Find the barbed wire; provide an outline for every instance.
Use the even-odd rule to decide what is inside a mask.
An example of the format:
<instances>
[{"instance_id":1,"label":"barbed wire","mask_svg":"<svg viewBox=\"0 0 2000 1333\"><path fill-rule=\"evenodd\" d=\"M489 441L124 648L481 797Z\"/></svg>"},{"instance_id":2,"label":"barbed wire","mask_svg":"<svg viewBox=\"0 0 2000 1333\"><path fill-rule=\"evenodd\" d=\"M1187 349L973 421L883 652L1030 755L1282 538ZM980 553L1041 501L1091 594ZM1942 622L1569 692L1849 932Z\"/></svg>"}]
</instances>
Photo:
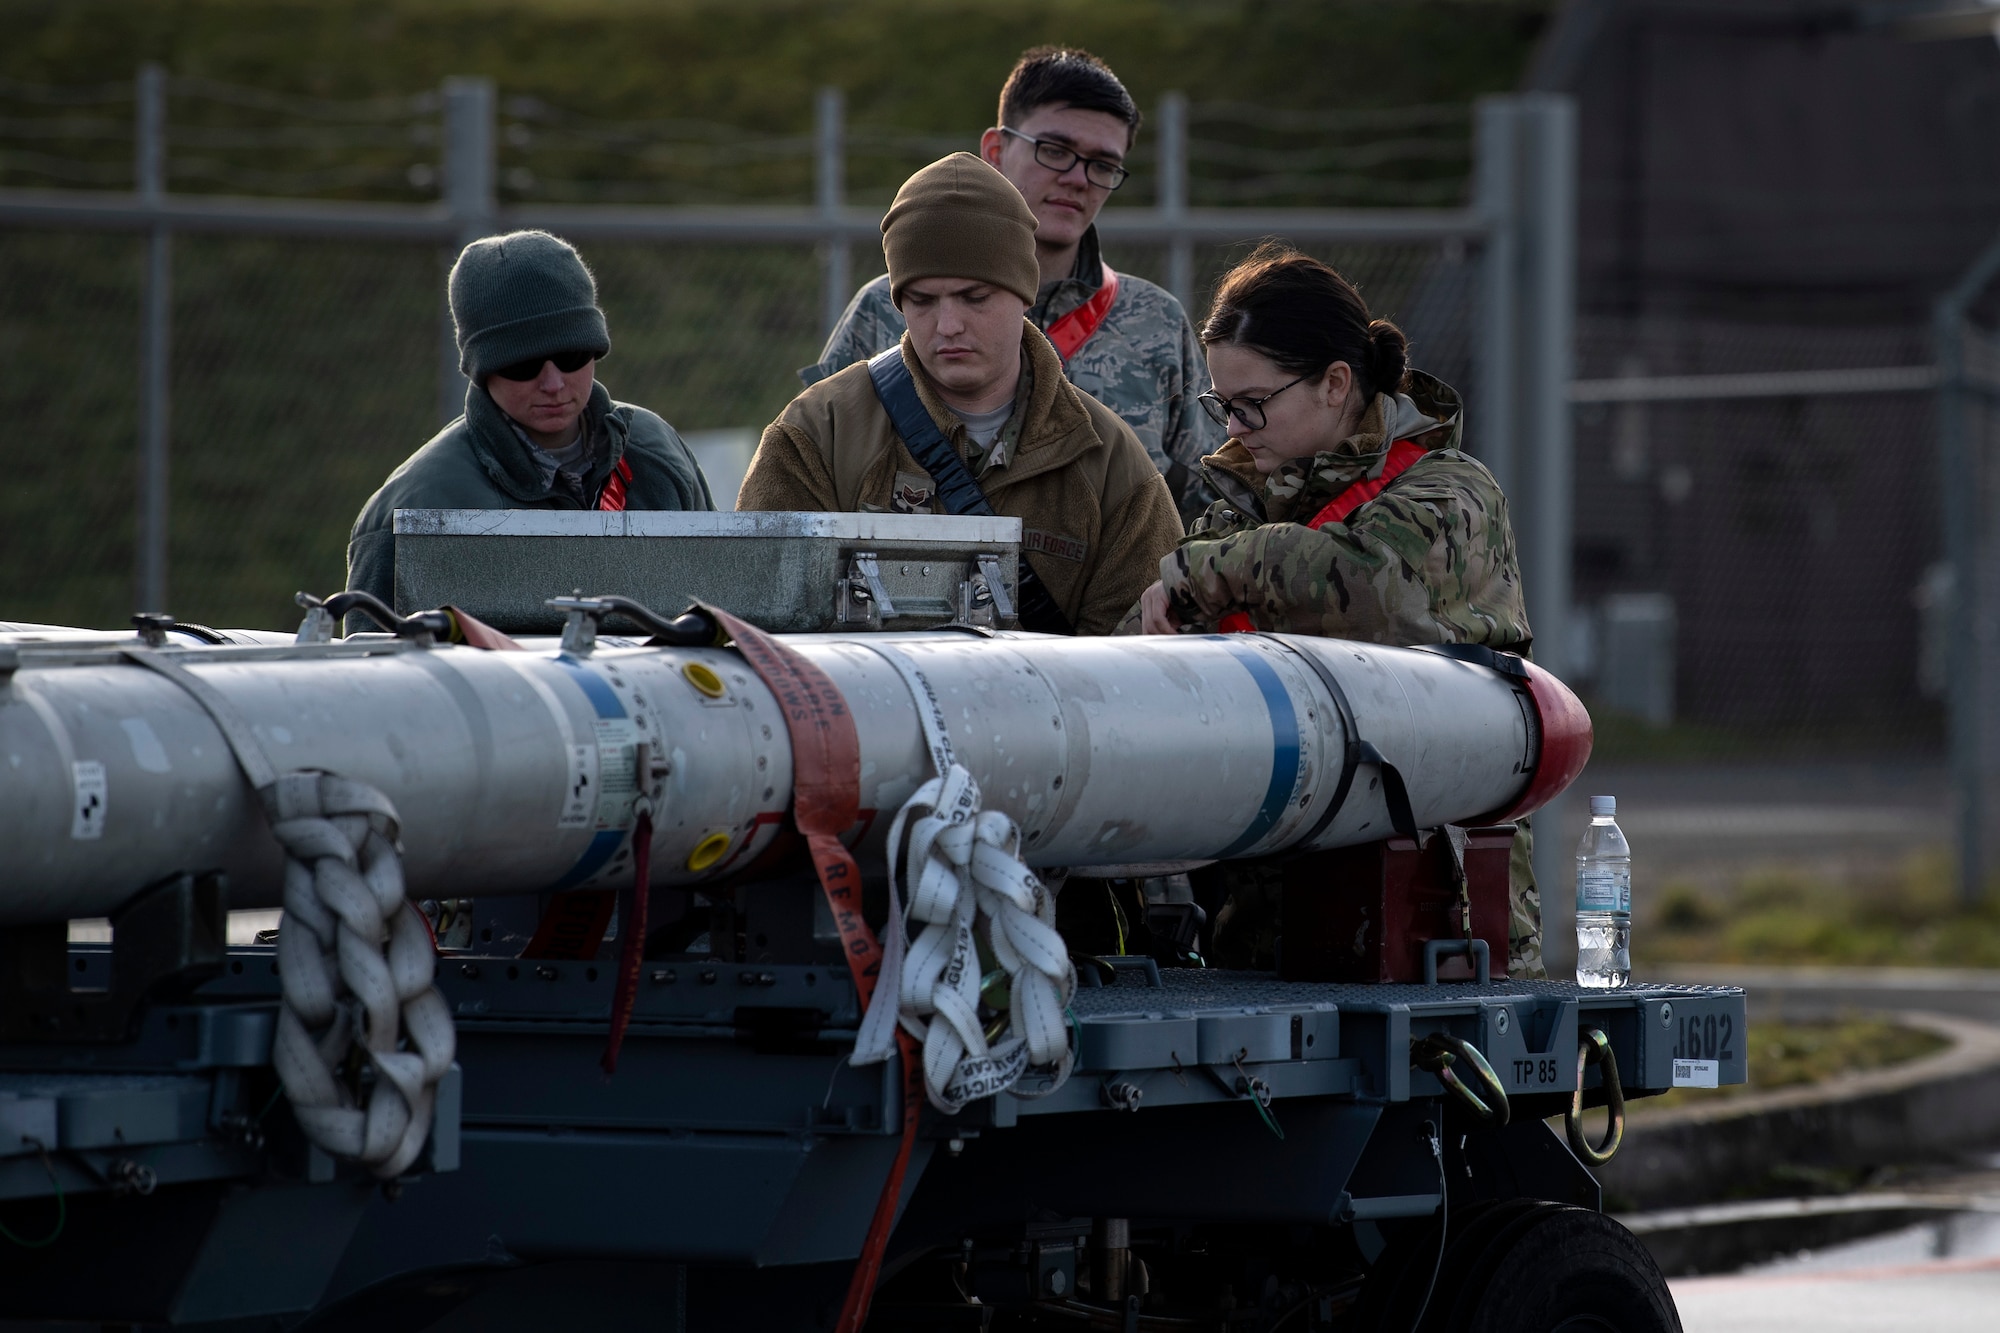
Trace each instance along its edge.
<instances>
[{"instance_id":1,"label":"barbed wire","mask_svg":"<svg viewBox=\"0 0 2000 1333\"><path fill-rule=\"evenodd\" d=\"M129 81L69 86L33 84L0 76L0 97L46 105L76 106L133 101L136 95L134 85Z\"/></svg>"},{"instance_id":2,"label":"barbed wire","mask_svg":"<svg viewBox=\"0 0 2000 1333\"><path fill-rule=\"evenodd\" d=\"M1460 198L1470 154L1468 105L1439 103L1387 108L1300 110L1220 100L1190 105L1192 126L1245 126L1254 134L1195 134L1188 143L1191 194L1208 204L1276 200L1438 204ZM500 186L507 195L578 201L725 203L810 191L816 139L812 133L775 133L689 117L614 120L556 106L530 94L500 99ZM170 114L166 131L170 152L170 178L259 192L434 188L439 175L435 162L382 161L383 150L440 147L442 95L434 91L342 101L260 89L203 78L173 76L166 87L177 102L276 115L301 123L247 124ZM127 163L63 158L25 145L131 144L132 124L102 116L0 114L0 169L87 185L129 183ZM976 145L978 132L947 133L866 124L847 127L843 143L852 199L873 200L905 167ZM128 82L59 88L0 79L0 100L61 109L133 101ZM1125 196L1143 198L1156 184L1157 142L1143 142L1127 161L1137 187ZM311 154L314 164L280 169L259 159L284 151ZM343 154L376 159L341 162Z\"/></svg>"},{"instance_id":3,"label":"barbed wire","mask_svg":"<svg viewBox=\"0 0 2000 1333\"><path fill-rule=\"evenodd\" d=\"M1302 131L1330 131L1360 129L1400 129L1429 125L1470 124L1470 107L1463 103L1437 103L1385 108L1347 109L1289 109L1232 101L1190 103L1189 112L1190 122L1225 120L1249 121L1261 128Z\"/></svg>"},{"instance_id":4,"label":"barbed wire","mask_svg":"<svg viewBox=\"0 0 2000 1333\"><path fill-rule=\"evenodd\" d=\"M1466 187L1464 180L1404 181L1364 175L1302 176L1294 174L1275 174L1231 180L1197 178L1193 192L1200 203L1262 203L1281 198L1294 201L1329 196L1335 201L1346 205L1421 206L1447 206L1462 202Z\"/></svg>"},{"instance_id":5,"label":"barbed wire","mask_svg":"<svg viewBox=\"0 0 2000 1333\"><path fill-rule=\"evenodd\" d=\"M0 173L18 170L80 184L104 186L131 186L134 181L134 167L130 160L98 163L68 158L0 145Z\"/></svg>"},{"instance_id":6,"label":"barbed wire","mask_svg":"<svg viewBox=\"0 0 2000 1333\"><path fill-rule=\"evenodd\" d=\"M0 117L0 136L24 139L86 139L131 141L135 130L129 120L113 121L106 120L44 117Z\"/></svg>"},{"instance_id":7,"label":"barbed wire","mask_svg":"<svg viewBox=\"0 0 2000 1333\"><path fill-rule=\"evenodd\" d=\"M171 76L167 84L170 94L249 109L279 112L311 119L354 122L401 119L438 112L443 102L438 91L380 96L354 100L329 100L267 90L194 77Z\"/></svg>"},{"instance_id":8,"label":"barbed wire","mask_svg":"<svg viewBox=\"0 0 2000 1333\"><path fill-rule=\"evenodd\" d=\"M1189 140L1189 161L1276 171L1307 172L1323 169L1378 166L1401 161L1420 162L1469 161L1471 148L1465 140L1433 139L1391 139L1355 145L1323 145L1306 148L1269 148L1205 139Z\"/></svg>"},{"instance_id":9,"label":"barbed wire","mask_svg":"<svg viewBox=\"0 0 2000 1333\"><path fill-rule=\"evenodd\" d=\"M373 183L394 183L408 190L415 184L406 165L380 164L343 164L314 169L283 171L259 169L210 159L181 157L169 160L169 179L202 181L223 186L235 186L252 193L308 193L318 190L346 188Z\"/></svg>"},{"instance_id":10,"label":"barbed wire","mask_svg":"<svg viewBox=\"0 0 2000 1333\"><path fill-rule=\"evenodd\" d=\"M811 155L813 142L810 137L747 138L731 143L698 142L664 142L658 139L615 140L606 137L588 136L560 132L545 132L529 143L511 142L509 146L524 150L543 150L582 146L638 153L643 161L669 161L703 165L745 160L769 160L804 159Z\"/></svg>"}]
</instances>

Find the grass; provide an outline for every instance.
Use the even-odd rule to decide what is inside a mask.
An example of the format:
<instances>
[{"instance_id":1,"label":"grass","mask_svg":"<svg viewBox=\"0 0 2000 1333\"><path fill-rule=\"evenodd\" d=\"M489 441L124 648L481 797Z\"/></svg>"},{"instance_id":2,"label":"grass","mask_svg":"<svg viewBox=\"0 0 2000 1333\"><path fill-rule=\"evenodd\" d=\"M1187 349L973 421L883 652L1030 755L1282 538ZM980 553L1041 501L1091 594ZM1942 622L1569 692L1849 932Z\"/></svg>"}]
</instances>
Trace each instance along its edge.
<instances>
[{"instance_id":1,"label":"grass","mask_svg":"<svg viewBox=\"0 0 2000 1333\"><path fill-rule=\"evenodd\" d=\"M1635 936L1642 966L1649 968L1679 962L2000 967L2000 894L1990 892L1982 905L1968 906L1955 897L1949 858L1934 851L1913 857L1894 873L1840 885L1797 870L1774 869L1752 872L1723 894L1681 880L1662 885L1650 911L1643 910Z\"/></svg>"}]
</instances>

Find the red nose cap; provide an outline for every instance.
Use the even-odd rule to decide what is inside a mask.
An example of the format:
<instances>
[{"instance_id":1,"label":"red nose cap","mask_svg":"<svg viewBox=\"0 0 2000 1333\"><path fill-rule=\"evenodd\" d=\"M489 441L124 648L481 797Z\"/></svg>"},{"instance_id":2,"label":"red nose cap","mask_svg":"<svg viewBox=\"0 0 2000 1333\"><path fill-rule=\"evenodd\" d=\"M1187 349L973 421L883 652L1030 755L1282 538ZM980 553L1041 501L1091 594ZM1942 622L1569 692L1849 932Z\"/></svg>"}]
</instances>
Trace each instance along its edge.
<instances>
[{"instance_id":1,"label":"red nose cap","mask_svg":"<svg viewBox=\"0 0 2000 1333\"><path fill-rule=\"evenodd\" d=\"M1541 745L1539 763L1525 791L1513 806L1489 818L1491 822L1506 822L1541 808L1575 781L1586 765L1593 747L1593 729L1589 714L1577 696L1556 677L1531 662L1527 663L1528 689L1536 707L1541 727Z\"/></svg>"}]
</instances>

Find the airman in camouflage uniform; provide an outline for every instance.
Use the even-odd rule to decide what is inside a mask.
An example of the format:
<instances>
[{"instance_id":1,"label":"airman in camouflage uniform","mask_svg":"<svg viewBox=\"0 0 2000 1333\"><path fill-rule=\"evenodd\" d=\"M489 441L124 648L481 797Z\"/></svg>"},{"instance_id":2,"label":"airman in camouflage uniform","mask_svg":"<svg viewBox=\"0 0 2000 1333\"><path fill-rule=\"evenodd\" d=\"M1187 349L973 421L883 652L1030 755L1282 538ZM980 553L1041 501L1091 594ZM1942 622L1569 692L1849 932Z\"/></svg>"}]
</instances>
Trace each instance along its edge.
<instances>
[{"instance_id":1,"label":"airman in camouflage uniform","mask_svg":"<svg viewBox=\"0 0 2000 1333\"><path fill-rule=\"evenodd\" d=\"M1161 569L1169 601L1183 625L1208 625L1230 612L1246 612L1259 630L1330 636L1397 645L1459 641L1519 652L1530 641L1506 499L1484 465L1459 450L1461 409L1457 393L1428 375L1412 371L1408 393L1376 395L1353 434L1330 451L1285 462L1268 476L1259 475L1246 449L1234 441L1204 463L1205 475L1220 495ZM1305 523L1354 483L1380 475L1391 443L1406 438L1423 446L1428 453L1342 522L1311 529Z\"/></svg>"},{"instance_id":2,"label":"airman in camouflage uniform","mask_svg":"<svg viewBox=\"0 0 2000 1333\"><path fill-rule=\"evenodd\" d=\"M1284 462L1268 476L1260 475L1247 450L1234 440L1203 463L1205 476L1220 495L1160 567L1168 601L1184 632L1209 632L1227 614L1243 612L1258 630L1344 638L1389 644L1472 643L1524 654L1532 643L1505 496L1486 467L1460 450L1461 405L1457 393L1431 376L1412 371L1404 394L1377 394L1352 434L1329 451ZM1231 900L1217 917L1214 952L1223 965L1271 967L1278 924L1276 868L1245 869L1230 878ZM1532 877L1531 839L1525 819L1512 847L1509 973L1517 977L1541 975L1539 893ZM1380 475L1392 443L1407 438L1427 449L1424 455L1342 521L1314 529L1305 524L1351 485ZM1137 632L1140 612L1134 607L1119 632Z\"/></svg>"},{"instance_id":3,"label":"airman in camouflage uniform","mask_svg":"<svg viewBox=\"0 0 2000 1333\"><path fill-rule=\"evenodd\" d=\"M1044 46L1023 53L1000 92L997 123L982 134L978 153L1013 184L1037 219L1036 246L1041 282L1027 318L1043 331L1089 302L1104 285L1106 272L1094 219L1128 174L1123 164L1141 124L1138 108L1111 70L1086 51ZM1205 357L1184 309L1172 294L1142 279L1120 272L1114 298L1095 331L1065 359L1065 377L1127 422L1168 484L1185 523L1213 500L1201 481L1201 459L1221 446L1224 433L1198 408L1197 397L1211 386ZM906 328L884 277L865 285L850 302L817 363L799 372L807 385L896 345Z\"/></svg>"}]
</instances>

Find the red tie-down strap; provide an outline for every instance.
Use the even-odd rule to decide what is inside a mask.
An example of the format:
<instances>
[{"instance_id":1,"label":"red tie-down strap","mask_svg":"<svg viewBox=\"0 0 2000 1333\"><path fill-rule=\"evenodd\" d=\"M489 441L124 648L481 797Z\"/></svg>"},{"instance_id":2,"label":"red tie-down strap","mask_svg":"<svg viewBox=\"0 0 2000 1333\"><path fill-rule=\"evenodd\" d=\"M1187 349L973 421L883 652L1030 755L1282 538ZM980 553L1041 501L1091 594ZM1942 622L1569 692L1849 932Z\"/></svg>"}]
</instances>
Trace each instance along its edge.
<instances>
[{"instance_id":1,"label":"red tie-down strap","mask_svg":"<svg viewBox=\"0 0 2000 1333\"><path fill-rule=\"evenodd\" d=\"M1376 497L1393 481L1429 451L1411 440L1401 440L1392 445L1379 476L1353 483L1319 511L1306 525L1316 531L1329 523L1342 522L1360 506ZM1254 633L1255 627L1249 615L1243 612L1232 612L1217 620L1217 631L1225 633Z\"/></svg>"},{"instance_id":2,"label":"red tie-down strap","mask_svg":"<svg viewBox=\"0 0 2000 1333\"><path fill-rule=\"evenodd\" d=\"M596 506L599 511L623 512L626 508L628 486L634 473L628 459L622 457L606 481Z\"/></svg>"},{"instance_id":3,"label":"red tie-down strap","mask_svg":"<svg viewBox=\"0 0 2000 1333\"><path fill-rule=\"evenodd\" d=\"M804 838L837 927L855 985L860 1011L866 1013L880 973L883 950L863 916L859 868L839 837L853 827L859 815L860 755L854 718L834 683L818 666L784 644L728 613L702 606L727 632L740 654L776 696L783 711L793 748L794 824ZM922 1101L921 1061L914 1041L899 1028L898 1041L904 1085L900 1144L871 1220L835 1333L859 1333L866 1320L910 1159Z\"/></svg>"}]
</instances>

